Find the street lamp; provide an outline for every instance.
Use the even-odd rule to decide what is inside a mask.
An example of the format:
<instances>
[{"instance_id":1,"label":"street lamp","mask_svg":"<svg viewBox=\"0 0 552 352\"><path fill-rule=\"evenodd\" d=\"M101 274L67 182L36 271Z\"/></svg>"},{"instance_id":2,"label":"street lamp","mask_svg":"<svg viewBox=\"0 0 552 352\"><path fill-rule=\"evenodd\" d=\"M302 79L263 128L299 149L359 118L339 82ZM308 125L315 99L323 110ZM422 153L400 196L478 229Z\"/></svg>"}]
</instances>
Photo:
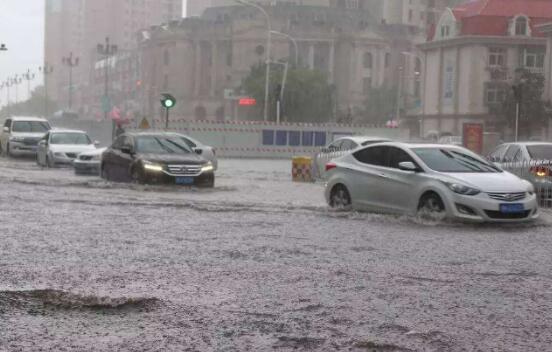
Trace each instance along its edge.
<instances>
[{"instance_id":1,"label":"street lamp","mask_svg":"<svg viewBox=\"0 0 552 352\"><path fill-rule=\"evenodd\" d=\"M43 117L47 118L49 113L48 104L49 97L48 96L48 86L47 77L54 72L54 67L45 62L44 66L43 67L39 67L39 71L43 73L44 79L44 87L45 99L44 104L45 104L44 108L45 116Z\"/></svg>"},{"instance_id":2,"label":"street lamp","mask_svg":"<svg viewBox=\"0 0 552 352\"><path fill-rule=\"evenodd\" d=\"M68 67L69 67L69 95L68 106L70 112L72 108L73 84L72 75L73 68L78 66L79 64L79 58L77 57L73 57L73 53L71 51L69 57L63 57L62 60L62 64Z\"/></svg>"},{"instance_id":3,"label":"street lamp","mask_svg":"<svg viewBox=\"0 0 552 352\"><path fill-rule=\"evenodd\" d=\"M267 38L266 61L266 71L265 88L264 111L264 121L268 121L268 111L269 95L270 73L270 68L271 46L271 36L272 30L270 17L265 9L259 5L245 0L233 0L236 2L244 6L248 6L253 7L261 11L266 18L267 26Z\"/></svg>"},{"instance_id":4,"label":"street lamp","mask_svg":"<svg viewBox=\"0 0 552 352\"><path fill-rule=\"evenodd\" d=\"M102 106L104 114L104 120L108 120L108 113L110 109L109 92L109 58L117 53L118 49L117 45L110 44L110 40L109 37L105 37L105 44L97 44L97 53L104 56L104 95L102 103ZM115 120L113 120L112 127L112 137L114 140L116 133L116 129Z\"/></svg>"},{"instance_id":5,"label":"street lamp","mask_svg":"<svg viewBox=\"0 0 552 352\"><path fill-rule=\"evenodd\" d=\"M23 78L27 81L28 94L28 98L30 101L31 97L31 93L30 82L35 79L35 75L33 72L32 74L29 68L25 74L23 74Z\"/></svg>"},{"instance_id":6,"label":"street lamp","mask_svg":"<svg viewBox=\"0 0 552 352\"><path fill-rule=\"evenodd\" d=\"M403 84L404 74L404 67L401 66L399 69L400 70L399 75L399 87L397 107L397 117L400 113L400 101L402 97ZM412 57L422 63L422 59L417 54L406 51L402 51L401 55ZM423 112L420 121L420 137L424 137L424 127ZM414 76L414 80L418 81L422 73L415 69ZM421 99L420 95L417 99ZM405 64L406 67L406 61Z\"/></svg>"},{"instance_id":7,"label":"street lamp","mask_svg":"<svg viewBox=\"0 0 552 352\"><path fill-rule=\"evenodd\" d=\"M280 32L272 30L271 33L277 35L283 36L290 40L293 44L295 49L295 65L296 67L299 65L298 48L297 40L290 35Z\"/></svg>"}]
</instances>

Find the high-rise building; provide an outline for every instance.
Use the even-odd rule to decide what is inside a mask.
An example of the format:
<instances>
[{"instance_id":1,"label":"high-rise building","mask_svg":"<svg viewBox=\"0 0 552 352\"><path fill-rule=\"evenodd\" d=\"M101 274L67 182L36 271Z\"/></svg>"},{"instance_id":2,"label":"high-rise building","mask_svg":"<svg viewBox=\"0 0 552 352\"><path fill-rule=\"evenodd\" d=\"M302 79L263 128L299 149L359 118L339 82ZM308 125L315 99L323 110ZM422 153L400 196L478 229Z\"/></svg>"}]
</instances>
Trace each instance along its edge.
<instances>
[{"instance_id":1,"label":"high-rise building","mask_svg":"<svg viewBox=\"0 0 552 352\"><path fill-rule=\"evenodd\" d=\"M125 51L132 50L136 45L136 34L139 30L171 21L182 17L182 0L142 0L138 1L120 0L47 0L45 16L45 62L54 67L54 73L48 77L48 84L52 97L58 101L62 107L69 90L69 68L62 65L62 59L73 53L73 57L79 57L79 65L73 69L73 91L75 95L74 101L78 102L79 92L87 87L94 62L98 61L97 45L105 42L105 38L110 37L110 43L118 46L119 51Z\"/></svg>"}]
</instances>

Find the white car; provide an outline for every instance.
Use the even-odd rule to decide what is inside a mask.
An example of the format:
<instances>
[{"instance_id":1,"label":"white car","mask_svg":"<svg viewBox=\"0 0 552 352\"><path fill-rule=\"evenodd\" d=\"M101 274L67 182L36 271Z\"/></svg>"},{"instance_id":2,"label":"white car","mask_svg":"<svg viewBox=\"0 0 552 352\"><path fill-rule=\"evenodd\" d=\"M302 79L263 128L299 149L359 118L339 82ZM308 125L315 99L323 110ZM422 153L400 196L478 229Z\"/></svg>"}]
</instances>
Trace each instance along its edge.
<instances>
[{"instance_id":1,"label":"white car","mask_svg":"<svg viewBox=\"0 0 552 352\"><path fill-rule=\"evenodd\" d=\"M409 214L436 220L451 219L479 222L512 222L533 220L539 216L539 212L534 187L531 183L501 169L486 161L477 155L462 147L447 145L388 143L382 143L357 150L331 162L326 167L329 177L325 194L328 204L335 208L349 208L372 211Z\"/></svg>"},{"instance_id":2,"label":"white car","mask_svg":"<svg viewBox=\"0 0 552 352\"><path fill-rule=\"evenodd\" d=\"M80 175L101 175L101 165L102 155L108 148L101 148L85 152L79 154L73 163L75 174Z\"/></svg>"},{"instance_id":3,"label":"white car","mask_svg":"<svg viewBox=\"0 0 552 352\"><path fill-rule=\"evenodd\" d=\"M218 162L216 154L216 150L213 147L205 145L197 140L190 137L189 136L176 133L171 133L171 134L182 140L188 147L208 161L212 162L215 172L218 168Z\"/></svg>"},{"instance_id":4,"label":"white car","mask_svg":"<svg viewBox=\"0 0 552 352\"><path fill-rule=\"evenodd\" d=\"M35 117L12 117L6 119L4 123L3 128L0 134L0 154L6 156L32 156L36 155L38 143L50 129L50 125L46 119Z\"/></svg>"},{"instance_id":5,"label":"white car","mask_svg":"<svg viewBox=\"0 0 552 352\"><path fill-rule=\"evenodd\" d=\"M345 137L342 137L335 140L327 146L323 148L319 153L315 155L313 162L313 168L317 178L325 179L326 176L325 171L325 167L326 163L335 158L343 155L347 152L358 148L372 144L390 141L390 140L386 138L365 136L349 136Z\"/></svg>"},{"instance_id":6,"label":"white car","mask_svg":"<svg viewBox=\"0 0 552 352\"><path fill-rule=\"evenodd\" d=\"M80 153L96 150L98 142L92 142L86 132L77 130L63 130L62 129L49 131L38 144L37 157L37 164L41 166L54 167L61 165L71 165Z\"/></svg>"}]
</instances>

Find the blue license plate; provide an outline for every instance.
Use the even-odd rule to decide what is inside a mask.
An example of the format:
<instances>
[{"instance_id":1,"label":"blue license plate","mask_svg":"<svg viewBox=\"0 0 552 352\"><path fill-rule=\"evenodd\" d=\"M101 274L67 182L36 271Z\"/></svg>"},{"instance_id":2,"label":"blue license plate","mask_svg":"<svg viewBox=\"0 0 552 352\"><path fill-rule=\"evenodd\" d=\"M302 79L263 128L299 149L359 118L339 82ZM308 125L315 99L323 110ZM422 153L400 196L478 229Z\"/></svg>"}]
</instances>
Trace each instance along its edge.
<instances>
[{"instance_id":1,"label":"blue license plate","mask_svg":"<svg viewBox=\"0 0 552 352\"><path fill-rule=\"evenodd\" d=\"M525 211L524 205L522 204L501 204L500 207L500 212L503 213L508 214L517 213L521 213Z\"/></svg>"},{"instance_id":2,"label":"blue license plate","mask_svg":"<svg viewBox=\"0 0 552 352\"><path fill-rule=\"evenodd\" d=\"M175 182L178 185L192 185L194 182L194 178L192 177L176 177Z\"/></svg>"}]
</instances>

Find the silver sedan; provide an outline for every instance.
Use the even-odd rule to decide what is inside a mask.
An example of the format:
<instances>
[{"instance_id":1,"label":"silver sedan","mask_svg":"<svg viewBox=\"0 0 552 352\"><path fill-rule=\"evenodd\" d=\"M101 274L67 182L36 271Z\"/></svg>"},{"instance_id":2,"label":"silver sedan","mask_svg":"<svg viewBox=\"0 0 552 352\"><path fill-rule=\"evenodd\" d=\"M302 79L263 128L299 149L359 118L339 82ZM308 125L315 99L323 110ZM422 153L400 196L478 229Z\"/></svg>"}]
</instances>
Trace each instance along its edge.
<instances>
[{"instance_id":1,"label":"silver sedan","mask_svg":"<svg viewBox=\"0 0 552 352\"><path fill-rule=\"evenodd\" d=\"M409 214L432 220L456 219L478 222L514 222L534 220L539 216L537 201L534 188L531 183L512 174L504 171L464 148L450 145L418 145L398 143L383 143L357 150L327 164L326 168L329 177L326 189L326 199L330 206L336 208L351 208L370 211Z\"/></svg>"}]
</instances>

